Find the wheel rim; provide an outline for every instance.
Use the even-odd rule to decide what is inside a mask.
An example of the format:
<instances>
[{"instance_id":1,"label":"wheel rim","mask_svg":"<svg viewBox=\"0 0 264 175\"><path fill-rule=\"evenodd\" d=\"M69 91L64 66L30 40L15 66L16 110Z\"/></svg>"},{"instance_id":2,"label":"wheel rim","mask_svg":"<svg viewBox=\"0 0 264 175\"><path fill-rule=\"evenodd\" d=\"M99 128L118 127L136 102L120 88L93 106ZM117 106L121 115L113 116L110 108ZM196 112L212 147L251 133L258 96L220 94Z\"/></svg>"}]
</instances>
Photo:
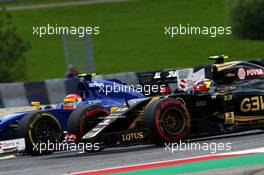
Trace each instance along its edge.
<instances>
[{"instance_id":1,"label":"wheel rim","mask_svg":"<svg viewBox=\"0 0 264 175\"><path fill-rule=\"evenodd\" d=\"M174 136L180 133L184 130L185 123L185 119L183 113L179 109L172 107L167 109L166 109L163 114L159 121L161 129L164 132Z\"/></svg>"},{"instance_id":2,"label":"wheel rim","mask_svg":"<svg viewBox=\"0 0 264 175\"><path fill-rule=\"evenodd\" d=\"M41 116L44 118L42 118L36 122L32 130L32 134L34 142L36 142L40 143L40 142L44 143L48 142L48 141L52 143L53 142L58 142L61 136L61 129L58 125L56 121L50 119L49 116Z\"/></svg>"}]
</instances>

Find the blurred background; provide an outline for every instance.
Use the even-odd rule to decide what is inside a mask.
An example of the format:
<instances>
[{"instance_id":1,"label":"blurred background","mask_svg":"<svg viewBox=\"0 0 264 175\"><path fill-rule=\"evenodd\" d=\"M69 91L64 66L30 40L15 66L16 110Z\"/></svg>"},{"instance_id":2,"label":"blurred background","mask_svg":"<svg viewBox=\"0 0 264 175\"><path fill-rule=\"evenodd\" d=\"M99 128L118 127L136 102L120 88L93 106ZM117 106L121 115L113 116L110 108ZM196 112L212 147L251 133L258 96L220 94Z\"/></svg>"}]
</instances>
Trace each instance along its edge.
<instances>
[{"instance_id":1,"label":"blurred background","mask_svg":"<svg viewBox=\"0 0 264 175\"><path fill-rule=\"evenodd\" d=\"M133 71L157 70L166 68L187 67L208 63L208 56L213 55L224 54L229 55L235 59L246 59L264 57L264 0L177 0L131 0L125 1L79 0L0 0L0 6L6 8L1 10L0 21L0 82L32 81L64 77L69 65L74 65L79 72L92 71L102 74ZM48 24L62 26L100 26L100 34L88 36L83 38L54 35L39 37L33 34L32 26L45 26ZM178 24L196 26L232 26L232 35L221 35L214 38L203 35L178 36L173 38L164 35L164 26L178 26Z\"/></svg>"}]
</instances>

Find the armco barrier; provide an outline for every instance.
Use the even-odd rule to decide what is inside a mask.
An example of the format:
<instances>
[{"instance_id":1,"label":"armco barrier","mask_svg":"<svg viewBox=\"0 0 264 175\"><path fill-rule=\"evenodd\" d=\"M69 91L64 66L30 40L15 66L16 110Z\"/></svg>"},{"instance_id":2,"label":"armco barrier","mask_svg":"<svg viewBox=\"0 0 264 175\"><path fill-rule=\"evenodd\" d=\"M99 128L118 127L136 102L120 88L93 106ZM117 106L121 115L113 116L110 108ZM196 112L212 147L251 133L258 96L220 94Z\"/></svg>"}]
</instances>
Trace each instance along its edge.
<instances>
[{"instance_id":1,"label":"armco barrier","mask_svg":"<svg viewBox=\"0 0 264 175\"><path fill-rule=\"evenodd\" d=\"M51 80L46 80L45 83L46 87L50 102L52 104L60 102L62 99L62 97L66 96L67 93L66 92L65 85L64 84L65 80L63 79L55 79Z\"/></svg>"},{"instance_id":2,"label":"armco barrier","mask_svg":"<svg viewBox=\"0 0 264 175\"><path fill-rule=\"evenodd\" d=\"M36 82L24 83L25 91L26 91L26 95L28 102L36 101L40 101L42 105L43 104L50 104L49 95L46 86L45 81L38 81L40 82Z\"/></svg>"},{"instance_id":3,"label":"armco barrier","mask_svg":"<svg viewBox=\"0 0 264 175\"><path fill-rule=\"evenodd\" d=\"M29 104L26 94L25 87L24 88L24 83L9 83L5 84L1 84L0 87L1 101L1 105L0 107L12 107L21 106L25 106Z\"/></svg>"},{"instance_id":4,"label":"armco barrier","mask_svg":"<svg viewBox=\"0 0 264 175\"><path fill-rule=\"evenodd\" d=\"M137 85L139 83L138 78L138 77L135 72L128 72L124 73L119 73L107 75L103 76L103 79L117 79L132 85Z\"/></svg>"},{"instance_id":5,"label":"armco barrier","mask_svg":"<svg viewBox=\"0 0 264 175\"><path fill-rule=\"evenodd\" d=\"M77 88L76 88L79 81L79 79L77 78L68 78L70 79L65 79L64 81L64 85L66 93L67 94L74 93L78 93L77 90Z\"/></svg>"}]
</instances>

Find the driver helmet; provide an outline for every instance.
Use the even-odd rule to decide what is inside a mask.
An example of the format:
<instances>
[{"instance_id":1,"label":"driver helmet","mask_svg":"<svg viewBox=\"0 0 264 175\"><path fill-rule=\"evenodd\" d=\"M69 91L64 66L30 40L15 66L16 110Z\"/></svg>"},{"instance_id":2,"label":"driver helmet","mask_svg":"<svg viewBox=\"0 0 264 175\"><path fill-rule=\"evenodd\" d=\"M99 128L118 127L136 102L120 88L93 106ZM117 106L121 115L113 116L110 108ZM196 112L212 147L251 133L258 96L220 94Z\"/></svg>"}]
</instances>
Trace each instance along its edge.
<instances>
[{"instance_id":1,"label":"driver helmet","mask_svg":"<svg viewBox=\"0 0 264 175\"><path fill-rule=\"evenodd\" d=\"M63 101L64 103L64 109L74 109L77 105L77 104L81 102L82 100L81 96L80 96L76 94L70 94L66 96Z\"/></svg>"},{"instance_id":2,"label":"driver helmet","mask_svg":"<svg viewBox=\"0 0 264 175\"><path fill-rule=\"evenodd\" d=\"M195 92L207 92L210 88L214 86L214 81L209 79L202 79L204 80L200 80L196 82L193 86L194 93Z\"/></svg>"}]
</instances>

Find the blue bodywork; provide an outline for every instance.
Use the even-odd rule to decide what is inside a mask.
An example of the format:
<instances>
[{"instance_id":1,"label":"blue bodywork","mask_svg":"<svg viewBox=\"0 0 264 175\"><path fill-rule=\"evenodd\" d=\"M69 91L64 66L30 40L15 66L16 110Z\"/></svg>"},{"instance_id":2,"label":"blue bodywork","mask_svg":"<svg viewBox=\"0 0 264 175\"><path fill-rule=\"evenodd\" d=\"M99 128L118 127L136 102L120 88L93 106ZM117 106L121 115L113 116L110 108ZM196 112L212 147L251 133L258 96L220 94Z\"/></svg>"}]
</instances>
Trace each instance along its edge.
<instances>
[{"instance_id":1,"label":"blue bodywork","mask_svg":"<svg viewBox=\"0 0 264 175\"><path fill-rule=\"evenodd\" d=\"M118 80L114 79L115 80L81 80L78 85L77 90L78 88L79 94L83 100L76 107L89 104L100 104L109 110L113 107L125 106L125 100L144 98L145 96L138 92L130 86ZM16 138L16 129L20 121L23 117L29 113L34 111L27 111L25 112L20 112L7 115L0 118L0 140L7 140ZM64 131L67 131L67 122L70 115L74 109L64 109L64 103L59 103L61 104L57 104L55 108L47 109L41 109L42 111L46 111L52 113L57 118L61 125Z\"/></svg>"}]
</instances>

